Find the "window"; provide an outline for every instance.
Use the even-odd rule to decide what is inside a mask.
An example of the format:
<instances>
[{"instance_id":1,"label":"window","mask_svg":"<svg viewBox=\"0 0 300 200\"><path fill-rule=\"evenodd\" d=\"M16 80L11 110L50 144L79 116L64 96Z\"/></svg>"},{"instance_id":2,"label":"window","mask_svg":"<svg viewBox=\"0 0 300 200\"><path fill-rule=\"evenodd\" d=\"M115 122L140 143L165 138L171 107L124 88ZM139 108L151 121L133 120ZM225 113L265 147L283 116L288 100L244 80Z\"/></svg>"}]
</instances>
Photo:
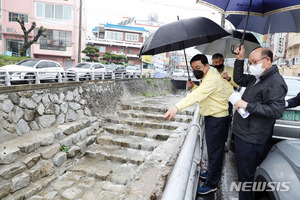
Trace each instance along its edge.
<instances>
[{"instance_id":1,"label":"window","mask_svg":"<svg viewBox=\"0 0 300 200\"><path fill-rule=\"evenodd\" d=\"M56 50L61 51L66 51L66 47L71 47L72 45L72 33L69 31L54 30L50 30L48 29L46 33L47 35L47 37L46 38L42 36L40 37L39 41L40 45L40 49Z\"/></svg>"},{"instance_id":2,"label":"window","mask_svg":"<svg viewBox=\"0 0 300 200\"><path fill-rule=\"evenodd\" d=\"M119 32L106 31L105 34L105 39L112 40L123 40L123 33Z\"/></svg>"},{"instance_id":3,"label":"window","mask_svg":"<svg viewBox=\"0 0 300 200\"><path fill-rule=\"evenodd\" d=\"M99 49L99 52L106 52L106 47L104 46L94 46Z\"/></svg>"},{"instance_id":4,"label":"window","mask_svg":"<svg viewBox=\"0 0 300 200\"><path fill-rule=\"evenodd\" d=\"M133 50L131 49L127 49L127 54L133 54Z\"/></svg>"},{"instance_id":5,"label":"window","mask_svg":"<svg viewBox=\"0 0 300 200\"><path fill-rule=\"evenodd\" d=\"M11 22L16 21L15 17L19 18L20 20L22 16L23 18L24 16L24 22L27 23L28 23L28 15L24 14L17 13L9 12L9 22Z\"/></svg>"},{"instance_id":6,"label":"window","mask_svg":"<svg viewBox=\"0 0 300 200\"><path fill-rule=\"evenodd\" d=\"M49 4L37 2L35 5L36 5L36 17L48 18L53 19L68 20L72 20L72 7L70 6L59 5Z\"/></svg>"},{"instance_id":7,"label":"window","mask_svg":"<svg viewBox=\"0 0 300 200\"><path fill-rule=\"evenodd\" d=\"M138 41L138 34L136 34L126 33L125 36L125 40L128 41Z\"/></svg>"},{"instance_id":8,"label":"window","mask_svg":"<svg viewBox=\"0 0 300 200\"><path fill-rule=\"evenodd\" d=\"M125 53L125 49L121 48L120 50L119 48L119 53L123 53L124 54Z\"/></svg>"}]
</instances>

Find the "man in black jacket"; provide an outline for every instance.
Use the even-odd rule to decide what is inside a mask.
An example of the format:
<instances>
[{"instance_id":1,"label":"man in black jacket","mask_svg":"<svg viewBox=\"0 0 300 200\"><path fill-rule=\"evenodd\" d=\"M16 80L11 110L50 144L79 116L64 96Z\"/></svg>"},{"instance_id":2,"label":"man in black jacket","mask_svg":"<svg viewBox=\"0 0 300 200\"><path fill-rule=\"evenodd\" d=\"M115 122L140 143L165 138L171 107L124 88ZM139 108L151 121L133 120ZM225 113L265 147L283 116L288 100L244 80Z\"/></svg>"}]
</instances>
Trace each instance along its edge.
<instances>
[{"instance_id":1,"label":"man in black jacket","mask_svg":"<svg viewBox=\"0 0 300 200\"><path fill-rule=\"evenodd\" d=\"M242 45L240 49L236 49L237 59L234 65L234 81L239 85L246 88L241 99L237 101L234 105L236 109L241 108L246 109L250 114L247 118L243 118L238 112L235 111L232 131L235 136L235 148L238 174L239 182L253 182L256 169L261 162L264 156L265 147L267 140L272 132L274 124L277 119L281 118L285 108L285 98L287 91L287 86L283 78L280 74L276 65L272 65L273 54L268 48L259 48L254 50L249 56L249 68L252 75L244 74L244 60L245 50ZM253 200L253 192L239 191L239 200Z\"/></svg>"},{"instance_id":2,"label":"man in black jacket","mask_svg":"<svg viewBox=\"0 0 300 200\"><path fill-rule=\"evenodd\" d=\"M300 104L300 92L297 94L298 95L286 101L286 108L290 108L299 106Z\"/></svg>"}]
</instances>

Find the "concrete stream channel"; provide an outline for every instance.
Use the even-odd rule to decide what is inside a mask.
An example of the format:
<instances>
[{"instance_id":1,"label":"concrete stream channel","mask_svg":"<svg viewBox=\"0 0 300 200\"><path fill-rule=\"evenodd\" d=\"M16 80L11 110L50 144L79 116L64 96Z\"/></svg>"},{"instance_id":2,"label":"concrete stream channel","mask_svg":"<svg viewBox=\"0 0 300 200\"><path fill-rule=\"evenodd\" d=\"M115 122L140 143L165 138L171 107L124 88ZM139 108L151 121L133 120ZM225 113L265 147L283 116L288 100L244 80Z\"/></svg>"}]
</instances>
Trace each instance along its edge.
<instances>
[{"instance_id":1,"label":"concrete stream channel","mask_svg":"<svg viewBox=\"0 0 300 200\"><path fill-rule=\"evenodd\" d=\"M188 124L192 119L193 109L186 110L179 114L174 121L170 122L163 119L164 114L168 108L180 99L183 95L164 95L162 96L148 98L142 97L136 97L127 99L121 103L121 109L114 113L101 116L100 121L100 130L96 135L97 137L95 143L88 147L85 152L84 156L77 158L69 169L56 180L52 182L49 186L30 198L30 200L47 199L74 199L91 200L104 199L110 200L114 199L118 200L123 199L154 199L159 195L164 184L164 180L167 176L171 167L174 162L182 144Z\"/></svg>"},{"instance_id":2,"label":"concrete stream channel","mask_svg":"<svg viewBox=\"0 0 300 200\"><path fill-rule=\"evenodd\" d=\"M0 199L7 200L21 200L25 199L34 200L58 200L62 199L73 200L149 200L160 199L167 180L175 163L187 133L188 126L194 113L195 107L188 108L177 114L175 120L168 121L163 118L166 111L186 95L187 91L183 90L176 90L175 93L165 92L159 87L160 95L142 96L140 91L132 89L131 86L140 84L150 92L150 86L145 81L133 80L137 83L123 81L118 83L102 82L100 87L106 90L93 89L94 85L83 85L74 89L61 89L50 91L49 96L55 107L59 107L61 103L54 96L69 98L68 103L69 107L74 107L77 101L82 102L82 95L88 97L94 91L116 94L116 90L122 98L108 105L115 107L107 111L104 107L97 111L98 115L82 115L77 111L77 120L69 121L41 130L30 132L0 143ZM22 92L18 91L17 95L3 94L0 107L8 114L3 114L2 121L18 109L31 109L35 112L36 107L29 108L28 104L38 99L45 104L44 99L47 92L35 90L35 92ZM197 200L219 199L230 200L238 199L236 193L228 192L231 182L236 180L234 160L234 153L230 151L225 154L225 159L222 176L222 180L215 193L209 195L197 196ZM13 96L15 100L19 96L24 105L19 105L12 100L14 104L10 104L8 99ZM72 147L64 153L58 149L63 145ZM207 164L207 155L203 154L203 170ZM161 81L160 84L170 88L168 81ZM103 102L111 99L99 96ZM10 105L11 109L4 108L3 104ZM124 89L131 94L123 94ZM73 92L74 102L70 97ZM3 130L1 134L7 135ZM151 87L157 89L157 85ZM132 95L133 92L140 95ZM15 125L13 130L19 127ZM81 109L85 107L83 103Z\"/></svg>"}]
</instances>

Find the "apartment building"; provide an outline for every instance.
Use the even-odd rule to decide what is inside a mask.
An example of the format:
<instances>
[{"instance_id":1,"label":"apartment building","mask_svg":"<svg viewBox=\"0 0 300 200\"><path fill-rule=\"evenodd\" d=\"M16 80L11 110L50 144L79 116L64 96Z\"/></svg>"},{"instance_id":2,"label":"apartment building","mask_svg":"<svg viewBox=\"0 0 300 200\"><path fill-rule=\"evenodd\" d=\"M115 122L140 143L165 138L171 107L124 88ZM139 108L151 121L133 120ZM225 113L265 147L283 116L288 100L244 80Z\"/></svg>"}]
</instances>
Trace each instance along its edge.
<instances>
[{"instance_id":1,"label":"apartment building","mask_svg":"<svg viewBox=\"0 0 300 200\"><path fill-rule=\"evenodd\" d=\"M23 44L23 32L19 24L14 20L15 16L25 18L25 25L28 30L31 26L32 22L37 22L36 30L31 33L29 39L32 39L38 28L42 26L47 29L46 33L47 37L41 36L38 42L32 45L30 49L27 51L27 55L36 58L53 60L59 62L62 66L67 67L75 65L78 61L78 57L81 57L85 54L79 54L78 50L80 44L81 50L85 48L85 43L86 33L85 29L86 25L86 17L84 5L84 1L80 0L0 0L1 7L0 34L1 41L0 44L0 50L2 54L11 55L18 55L20 48ZM82 16L81 35L82 41L79 45L79 22L80 2L82 2Z\"/></svg>"},{"instance_id":2,"label":"apartment building","mask_svg":"<svg viewBox=\"0 0 300 200\"><path fill-rule=\"evenodd\" d=\"M114 54L121 55L126 55L128 59L128 65L143 65L138 55L144 41L144 36L143 34L147 31L141 27L135 27L122 25L118 25L106 23L105 25L101 25L97 27L93 30L94 37L88 37L87 42L88 45L93 46L99 48L100 52L100 60L105 52L110 52Z\"/></svg>"}]
</instances>

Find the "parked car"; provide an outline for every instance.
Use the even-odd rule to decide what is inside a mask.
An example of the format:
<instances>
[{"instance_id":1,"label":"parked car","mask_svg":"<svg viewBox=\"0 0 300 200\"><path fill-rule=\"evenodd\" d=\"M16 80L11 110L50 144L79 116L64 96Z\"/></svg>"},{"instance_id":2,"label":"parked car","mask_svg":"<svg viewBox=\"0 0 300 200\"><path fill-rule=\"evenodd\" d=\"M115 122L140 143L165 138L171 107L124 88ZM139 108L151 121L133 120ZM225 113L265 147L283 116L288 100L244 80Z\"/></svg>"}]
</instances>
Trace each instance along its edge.
<instances>
[{"instance_id":1,"label":"parked car","mask_svg":"<svg viewBox=\"0 0 300 200\"><path fill-rule=\"evenodd\" d=\"M127 72L126 71L125 66L123 65L112 64L114 63L110 64L109 63L106 67L106 68L111 70L115 73Z\"/></svg>"},{"instance_id":2,"label":"parked car","mask_svg":"<svg viewBox=\"0 0 300 200\"><path fill-rule=\"evenodd\" d=\"M126 73L127 77L141 77L142 72L141 71L139 67L131 66L127 66L126 69Z\"/></svg>"},{"instance_id":3,"label":"parked car","mask_svg":"<svg viewBox=\"0 0 300 200\"><path fill-rule=\"evenodd\" d=\"M285 110L281 119L276 120L276 122L274 126L273 139L279 140L286 139L300 139L300 106L299 106L295 108L289 108ZM300 91L300 77L290 76L283 76L284 79L288 87L288 91L287 93L286 100L295 97ZM245 89L243 86L240 91L241 96L242 95Z\"/></svg>"},{"instance_id":4,"label":"parked car","mask_svg":"<svg viewBox=\"0 0 300 200\"><path fill-rule=\"evenodd\" d=\"M79 80L89 80L91 79L92 71L94 74L94 78L97 79L102 79L102 78L104 74L104 78L109 79L107 78L112 78L112 70L106 68L103 64L94 62L81 62L83 63L78 63L77 65L73 67L68 69L67 74L68 79L71 80L75 80L77 71L79 78Z\"/></svg>"},{"instance_id":5,"label":"parked car","mask_svg":"<svg viewBox=\"0 0 300 200\"><path fill-rule=\"evenodd\" d=\"M299 106L295 108L289 108L284 111L283 116L281 119L276 120L275 126L274 127L274 131L273 138L278 139L300 139L300 106ZM283 76L286 83L288 87L288 91L287 93L286 100L295 97L300 91L300 77L290 76Z\"/></svg>"},{"instance_id":6,"label":"parked car","mask_svg":"<svg viewBox=\"0 0 300 200\"><path fill-rule=\"evenodd\" d=\"M52 80L57 81L60 72L62 77L66 76L65 75L65 71L63 67L58 63L54 61L49 60L31 59L26 59L24 60L19 62L13 65L7 65L0 68L1 71L4 70L8 72L9 73L11 82L16 82L25 81L29 83L34 83L36 80L36 73L38 72L41 81L42 80ZM0 77L3 79L4 75Z\"/></svg>"},{"instance_id":7,"label":"parked car","mask_svg":"<svg viewBox=\"0 0 300 200\"><path fill-rule=\"evenodd\" d=\"M185 75L184 70L179 69L175 69L174 71L173 69L172 77L183 77Z\"/></svg>"},{"instance_id":8,"label":"parked car","mask_svg":"<svg viewBox=\"0 0 300 200\"><path fill-rule=\"evenodd\" d=\"M300 140L283 140L273 146L268 155L256 171L254 181L261 184L256 187L259 189L254 192L255 199L266 200L295 200L300 198L300 157L298 156L300 153ZM261 188L264 183L268 187Z\"/></svg>"}]
</instances>

